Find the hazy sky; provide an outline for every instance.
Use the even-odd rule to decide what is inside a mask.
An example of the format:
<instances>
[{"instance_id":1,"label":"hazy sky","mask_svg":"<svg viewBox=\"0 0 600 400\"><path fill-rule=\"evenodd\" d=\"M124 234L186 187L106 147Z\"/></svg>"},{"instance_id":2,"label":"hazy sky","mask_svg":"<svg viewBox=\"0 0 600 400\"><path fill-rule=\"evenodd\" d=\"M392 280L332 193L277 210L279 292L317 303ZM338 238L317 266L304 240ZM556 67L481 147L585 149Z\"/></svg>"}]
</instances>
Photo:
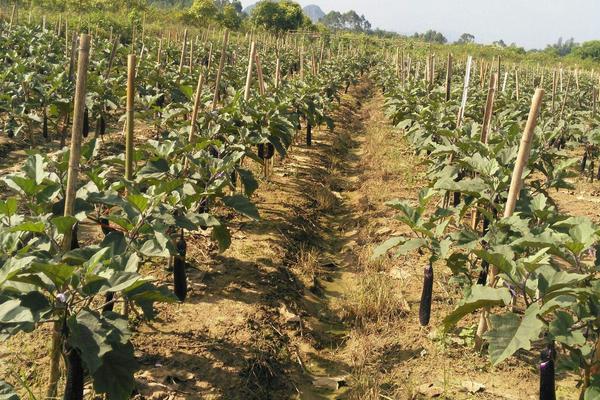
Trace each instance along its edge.
<instances>
[{"instance_id":1,"label":"hazy sky","mask_svg":"<svg viewBox=\"0 0 600 400\"><path fill-rule=\"evenodd\" d=\"M488 43L502 39L508 44L514 42L527 48L543 48L546 44L556 42L559 37L567 38L574 37L578 42L594 39L600 39L600 0L297 0L301 5L317 4L326 12L333 10L344 11L353 9L360 14L364 14L374 27L404 33L422 32L428 29L440 30L449 40L454 40L464 32L473 33L477 42ZM258 0L241 0L244 6L254 3Z\"/></svg>"}]
</instances>

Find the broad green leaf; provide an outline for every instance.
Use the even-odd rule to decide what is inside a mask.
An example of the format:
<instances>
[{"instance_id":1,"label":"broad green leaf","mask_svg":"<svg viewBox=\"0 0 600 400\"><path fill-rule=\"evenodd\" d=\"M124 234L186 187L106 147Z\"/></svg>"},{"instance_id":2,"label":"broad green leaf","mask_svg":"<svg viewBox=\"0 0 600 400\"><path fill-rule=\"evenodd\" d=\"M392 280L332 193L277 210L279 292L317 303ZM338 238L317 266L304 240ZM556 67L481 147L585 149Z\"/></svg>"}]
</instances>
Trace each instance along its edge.
<instances>
[{"instance_id":1,"label":"broad green leaf","mask_svg":"<svg viewBox=\"0 0 600 400\"><path fill-rule=\"evenodd\" d=\"M411 239L407 240L402 244L396 248L396 256L405 255L414 250L423 247L427 245L427 241L426 239L414 238L415 239Z\"/></svg>"},{"instance_id":2,"label":"broad green leaf","mask_svg":"<svg viewBox=\"0 0 600 400\"><path fill-rule=\"evenodd\" d=\"M600 399L600 377L594 376L593 376L591 380L590 385L586 390L584 394L584 400L595 400Z\"/></svg>"},{"instance_id":3,"label":"broad green leaf","mask_svg":"<svg viewBox=\"0 0 600 400\"><path fill-rule=\"evenodd\" d=\"M6 184L17 191L25 193L28 196L32 196L37 193L38 187L34 179L14 175L10 175L2 179Z\"/></svg>"},{"instance_id":4,"label":"broad green leaf","mask_svg":"<svg viewBox=\"0 0 600 400\"><path fill-rule=\"evenodd\" d=\"M255 178L251 171L244 169L238 169L239 176L241 181L244 188L244 194L249 197L258 189L258 182Z\"/></svg>"},{"instance_id":5,"label":"broad green leaf","mask_svg":"<svg viewBox=\"0 0 600 400\"><path fill-rule=\"evenodd\" d=\"M131 204L139 211L142 213L146 211L147 208L149 203L149 199L144 196L140 194L132 194L127 196L127 201Z\"/></svg>"},{"instance_id":6,"label":"broad green leaf","mask_svg":"<svg viewBox=\"0 0 600 400\"><path fill-rule=\"evenodd\" d=\"M0 323L9 323L36 322L39 317L39 311L43 310L49 306L49 303L45 296L38 292L31 292L22 296L22 297L6 301L0 304Z\"/></svg>"},{"instance_id":7,"label":"broad green leaf","mask_svg":"<svg viewBox=\"0 0 600 400\"><path fill-rule=\"evenodd\" d=\"M213 227L212 235L213 239L217 241L219 246L219 251L222 252L228 249L231 244L231 237L229 231L226 226L218 224Z\"/></svg>"},{"instance_id":8,"label":"broad green leaf","mask_svg":"<svg viewBox=\"0 0 600 400\"><path fill-rule=\"evenodd\" d=\"M464 297L459 303L456 309L444 319L444 327L447 330L454 326L460 320L465 316L472 313L476 310L481 308L488 307L508 305L511 301L511 292L506 288L495 288L487 286L476 285L466 289Z\"/></svg>"},{"instance_id":9,"label":"broad green leaf","mask_svg":"<svg viewBox=\"0 0 600 400\"><path fill-rule=\"evenodd\" d=\"M406 238L402 237L392 237L375 248L373 252L372 259L376 259L385 254L391 249L397 246L406 241Z\"/></svg>"},{"instance_id":10,"label":"broad green leaf","mask_svg":"<svg viewBox=\"0 0 600 400\"><path fill-rule=\"evenodd\" d=\"M2 380L0 380L0 400L19 400L19 397L15 391L13 387L6 382Z\"/></svg>"},{"instance_id":11,"label":"broad green leaf","mask_svg":"<svg viewBox=\"0 0 600 400\"><path fill-rule=\"evenodd\" d=\"M549 331L553 338L557 341L573 347L585 345L586 340L583 334L580 330L572 330L574 323L572 316L568 313L563 311L556 311L555 314L556 318L549 324Z\"/></svg>"},{"instance_id":12,"label":"broad green leaf","mask_svg":"<svg viewBox=\"0 0 600 400\"><path fill-rule=\"evenodd\" d=\"M526 311L522 317L511 312L500 315L490 315L491 325L491 329L483 336L489 343L489 353L491 361L495 365L500 363L521 349L527 350L531 350L531 342L539 338L545 326L543 322L538 318L540 307L538 303L533 303Z\"/></svg>"},{"instance_id":13,"label":"broad green leaf","mask_svg":"<svg viewBox=\"0 0 600 400\"><path fill-rule=\"evenodd\" d=\"M10 198L9 198L5 201L0 200L0 213L9 217L13 216L16 212L18 207L18 203L16 198L12 197Z\"/></svg>"},{"instance_id":14,"label":"broad green leaf","mask_svg":"<svg viewBox=\"0 0 600 400\"><path fill-rule=\"evenodd\" d=\"M72 231L73 227L78 220L74 217L70 216L62 216L56 217L51 219L52 224L56 227L58 233L63 235L67 233Z\"/></svg>"},{"instance_id":15,"label":"broad green leaf","mask_svg":"<svg viewBox=\"0 0 600 400\"><path fill-rule=\"evenodd\" d=\"M73 275L75 271L75 267L70 266L65 264L47 263L39 262L33 262L26 270L27 272L34 273L40 273L44 275L51 280L55 287L55 288L59 288L63 286Z\"/></svg>"},{"instance_id":16,"label":"broad green leaf","mask_svg":"<svg viewBox=\"0 0 600 400\"><path fill-rule=\"evenodd\" d=\"M114 314L109 318L94 311L83 310L77 314L68 318L67 323L69 331L68 341L70 345L80 350L82 359L90 374L94 374L104 363L103 357L107 354L114 350L115 346L128 343L130 333L127 327L127 321Z\"/></svg>"},{"instance_id":17,"label":"broad green leaf","mask_svg":"<svg viewBox=\"0 0 600 400\"><path fill-rule=\"evenodd\" d=\"M93 374L93 380L94 390L99 393L106 393L108 398L112 400L126 400L131 398L135 385L134 373L140 368L135 358L133 344L129 343L115 345L112 350L104 355L102 359L102 364L97 368Z\"/></svg>"},{"instance_id":18,"label":"broad green leaf","mask_svg":"<svg viewBox=\"0 0 600 400\"><path fill-rule=\"evenodd\" d=\"M239 195L233 196L225 196L223 199L223 203L227 206L234 209L235 211L252 219L257 220L260 218L258 211L256 207L247 197Z\"/></svg>"},{"instance_id":19,"label":"broad green leaf","mask_svg":"<svg viewBox=\"0 0 600 400\"><path fill-rule=\"evenodd\" d=\"M9 232L18 232L22 231L24 232L43 233L45 229L45 226L43 222L38 222L28 221L12 227L9 230Z\"/></svg>"}]
</instances>

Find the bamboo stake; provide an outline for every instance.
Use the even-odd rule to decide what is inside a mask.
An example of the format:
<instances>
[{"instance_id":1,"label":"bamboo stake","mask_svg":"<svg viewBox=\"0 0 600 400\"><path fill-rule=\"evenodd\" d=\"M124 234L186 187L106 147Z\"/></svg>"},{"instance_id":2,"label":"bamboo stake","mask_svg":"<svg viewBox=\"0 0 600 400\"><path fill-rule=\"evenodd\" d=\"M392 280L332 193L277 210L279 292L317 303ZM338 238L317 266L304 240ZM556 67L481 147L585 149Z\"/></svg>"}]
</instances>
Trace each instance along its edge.
<instances>
[{"instance_id":1,"label":"bamboo stake","mask_svg":"<svg viewBox=\"0 0 600 400\"><path fill-rule=\"evenodd\" d=\"M519 75L519 71L517 68L515 71L515 79L516 93L515 91L516 96L516 100L519 101L520 97L520 90Z\"/></svg>"},{"instance_id":2,"label":"bamboo stake","mask_svg":"<svg viewBox=\"0 0 600 400\"><path fill-rule=\"evenodd\" d=\"M200 103L202 95L202 91L204 83L204 78L205 74L201 72L199 75L197 85L191 119L191 123L189 135L188 140L190 144L194 143L195 136L196 124ZM185 165L187 170L188 160L186 157Z\"/></svg>"},{"instance_id":3,"label":"bamboo stake","mask_svg":"<svg viewBox=\"0 0 600 400\"><path fill-rule=\"evenodd\" d=\"M302 45L299 52L299 61L300 65L299 66L300 72L299 70L300 77L303 81L304 77L304 46Z\"/></svg>"},{"instance_id":4,"label":"bamboo stake","mask_svg":"<svg viewBox=\"0 0 600 400\"><path fill-rule=\"evenodd\" d=\"M133 179L134 171L134 142L134 102L135 90L136 58L136 54L129 54L128 59L127 91L126 122L127 129L126 133L125 154L125 179L129 181Z\"/></svg>"},{"instance_id":5,"label":"bamboo stake","mask_svg":"<svg viewBox=\"0 0 600 400\"><path fill-rule=\"evenodd\" d=\"M10 32L12 31L12 27L15 19L16 8L17 6L16 1L13 5L10 18L9 27L8 31Z\"/></svg>"},{"instance_id":6,"label":"bamboo stake","mask_svg":"<svg viewBox=\"0 0 600 400\"><path fill-rule=\"evenodd\" d=\"M496 90L498 82L498 73L491 74L490 80L486 102L483 124L482 123L481 142L487 145L489 137L489 133L493 111ZM471 225L473 230L475 230L477 226L479 215L478 211L476 209L472 215L472 221Z\"/></svg>"},{"instance_id":7,"label":"bamboo stake","mask_svg":"<svg viewBox=\"0 0 600 400\"><path fill-rule=\"evenodd\" d=\"M255 60L257 72L259 83L259 92L261 96L264 96L266 91L264 77L262 69L262 65L261 63L259 54L256 52L254 58L255 56Z\"/></svg>"},{"instance_id":8,"label":"bamboo stake","mask_svg":"<svg viewBox=\"0 0 600 400\"><path fill-rule=\"evenodd\" d=\"M112 48L107 69L105 72L104 78L105 80L109 78L110 74L113 64L120 38L118 35L114 40Z\"/></svg>"},{"instance_id":9,"label":"bamboo stake","mask_svg":"<svg viewBox=\"0 0 600 400\"><path fill-rule=\"evenodd\" d=\"M281 70L280 59L278 56L276 60L275 73L275 84L274 82L275 88L279 88L281 77Z\"/></svg>"},{"instance_id":10,"label":"bamboo stake","mask_svg":"<svg viewBox=\"0 0 600 400\"><path fill-rule=\"evenodd\" d=\"M191 74L193 72L194 64L194 40L191 40L190 43L190 49L189 64L189 68Z\"/></svg>"},{"instance_id":11,"label":"bamboo stake","mask_svg":"<svg viewBox=\"0 0 600 400\"><path fill-rule=\"evenodd\" d=\"M78 41L77 35L73 32L71 44L70 58L68 76L69 81L72 81L75 67L75 58L77 50L77 39Z\"/></svg>"},{"instance_id":12,"label":"bamboo stake","mask_svg":"<svg viewBox=\"0 0 600 400\"><path fill-rule=\"evenodd\" d=\"M499 78L501 73L501 58L502 57L498 56L497 63L497 68L496 87L496 92L498 92L500 88L500 82Z\"/></svg>"},{"instance_id":13,"label":"bamboo stake","mask_svg":"<svg viewBox=\"0 0 600 400\"><path fill-rule=\"evenodd\" d=\"M498 80L498 74L491 74L487 98L483 124L482 127L481 141L484 143L488 142L489 131L490 129L491 119L493 114L493 110L496 91Z\"/></svg>"},{"instance_id":14,"label":"bamboo stake","mask_svg":"<svg viewBox=\"0 0 600 400\"><path fill-rule=\"evenodd\" d=\"M217 105L219 100L219 88L226 57L226 54L229 36L229 30L225 30L223 40L223 46L216 78L214 95L212 107L213 111L216 110Z\"/></svg>"},{"instance_id":15,"label":"bamboo stake","mask_svg":"<svg viewBox=\"0 0 600 400\"><path fill-rule=\"evenodd\" d=\"M74 109L74 116L72 130L66 190L65 195L64 216L72 216L74 213L74 209L81 151L83 124L86 94L87 78L87 73L89 62L89 57L90 37L86 34L82 34L80 38L80 43L75 96ZM46 394L47 399L56 397L58 383L60 376L60 360L62 344L62 317L53 324L52 346L50 356L51 359L49 383ZM71 243L73 235L72 231L67 230L64 235L62 245L63 251L68 252L71 248Z\"/></svg>"},{"instance_id":16,"label":"bamboo stake","mask_svg":"<svg viewBox=\"0 0 600 400\"><path fill-rule=\"evenodd\" d=\"M598 88L594 87L592 91L592 98L593 96L592 103L593 101L592 110L592 117L595 118L596 114L597 106L598 92Z\"/></svg>"},{"instance_id":17,"label":"bamboo stake","mask_svg":"<svg viewBox=\"0 0 600 400\"><path fill-rule=\"evenodd\" d=\"M570 90L572 74L569 74L562 101L559 119L562 119L564 114L566 104L567 100Z\"/></svg>"},{"instance_id":18,"label":"bamboo stake","mask_svg":"<svg viewBox=\"0 0 600 400\"><path fill-rule=\"evenodd\" d=\"M564 71L563 73L563 69L561 66L560 71L559 77L560 83L560 88L561 94L563 91L563 77Z\"/></svg>"},{"instance_id":19,"label":"bamboo stake","mask_svg":"<svg viewBox=\"0 0 600 400\"><path fill-rule=\"evenodd\" d=\"M457 127L461 126L464 115L465 110L468 96L468 92L471 73L472 61L472 56L468 56L466 67L464 82L462 99L457 120Z\"/></svg>"},{"instance_id":20,"label":"bamboo stake","mask_svg":"<svg viewBox=\"0 0 600 400\"><path fill-rule=\"evenodd\" d=\"M551 96L551 109L553 113L555 109L556 94L557 88L558 73L556 69L555 68L553 75L552 98Z\"/></svg>"},{"instance_id":21,"label":"bamboo stake","mask_svg":"<svg viewBox=\"0 0 600 400\"><path fill-rule=\"evenodd\" d=\"M254 41L251 44L250 52L247 71L247 76L244 93L244 100L248 100L250 96L251 81L252 81L253 66L256 54L256 45Z\"/></svg>"},{"instance_id":22,"label":"bamboo stake","mask_svg":"<svg viewBox=\"0 0 600 400\"><path fill-rule=\"evenodd\" d=\"M544 93L544 89L537 88L533 97L527 122L523 133L515 166L513 172L507 200L504 213L504 218L510 218L514 212L518 197L523 184L523 173L527 165L529 159L534 132ZM477 347L481 347L483 335L488 329L488 318L489 310L484 310L481 316L476 336ZM495 287L499 270L496 266L491 265L488 277L488 286Z\"/></svg>"},{"instance_id":23,"label":"bamboo stake","mask_svg":"<svg viewBox=\"0 0 600 400\"><path fill-rule=\"evenodd\" d=\"M452 76L453 62L452 55L450 52L448 55L447 61L446 82L446 101L449 101L451 98L451 82Z\"/></svg>"},{"instance_id":24,"label":"bamboo stake","mask_svg":"<svg viewBox=\"0 0 600 400\"><path fill-rule=\"evenodd\" d=\"M162 49L163 39L162 36L159 40L158 48L157 53L157 64L161 65L161 57Z\"/></svg>"},{"instance_id":25,"label":"bamboo stake","mask_svg":"<svg viewBox=\"0 0 600 400\"><path fill-rule=\"evenodd\" d=\"M182 72L183 67L186 53L186 51L188 32L187 27L184 31L182 48L181 52L179 68L179 74L183 73Z\"/></svg>"}]
</instances>

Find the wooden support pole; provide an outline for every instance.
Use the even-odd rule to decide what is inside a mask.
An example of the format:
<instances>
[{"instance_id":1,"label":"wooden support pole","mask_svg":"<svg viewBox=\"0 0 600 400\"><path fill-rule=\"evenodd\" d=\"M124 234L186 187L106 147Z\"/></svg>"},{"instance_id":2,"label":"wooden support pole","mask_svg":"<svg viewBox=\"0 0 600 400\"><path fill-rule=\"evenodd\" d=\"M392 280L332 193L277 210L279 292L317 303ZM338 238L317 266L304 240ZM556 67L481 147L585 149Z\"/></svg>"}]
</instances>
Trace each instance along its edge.
<instances>
[{"instance_id":1,"label":"wooden support pole","mask_svg":"<svg viewBox=\"0 0 600 400\"><path fill-rule=\"evenodd\" d=\"M551 109L553 113L555 110L556 95L558 79L558 73L556 69L555 68L553 75L552 97L551 100Z\"/></svg>"},{"instance_id":2,"label":"wooden support pole","mask_svg":"<svg viewBox=\"0 0 600 400\"><path fill-rule=\"evenodd\" d=\"M126 133L125 154L125 180L132 180L134 175L134 100L135 92L136 56L135 54L129 54L128 59L127 91L126 121L127 127Z\"/></svg>"},{"instance_id":3,"label":"wooden support pole","mask_svg":"<svg viewBox=\"0 0 600 400\"><path fill-rule=\"evenodd\" d=\"M254 58L255 56L255 60L258 78L259 84L259 92L262 97L266 94L265 82L263 73L262 66L258 52L256 52Z\"/></svg>"},{"instance_id":4,"label":"wooden support pole","mask_svg":"<svg viewBox=\"0 0 600 400\"><path fill-rule=\"evenodd\" d=\"M453 58L451 53L449 53L448 56L447 60L446 81L446 101L449 101L451 98L451 82L452 76L453 62Z\"/></svg>"},{"instance_id":5,"label":"wooden support pole","mask_svg":"<svg viewBox=\"0 0 600 400\"><path fill-rule=\"evenodd\" d=\"M199 75L194 99L194 103L192 111L191 122L190 130L188 139L189 143L194 143L195 136L196 124L201 99L202 95L202 91L204 83L204 73L201 72ZM187 157L185 163L187 167Z\"/></svg>"},{"instance_id":6,"label":"wooden support pole","mask_svg":"<svg viewBox=\"0 0 600 400\"><path fill-rule=\"evenodd\" d=\"M483 124L482 123L481 142L487 145L489 138L489 134L493 112L494 102L495 98L495 94L497 90L498 78L498 73L493 73L490 78L490 80L486 102ZM477 226L478 222L478 212L479 211L475 210L472 215L472 221L471 225L473 230L475 230Z\"/></svg>"},{"instance_id":7,"label":"wooden support pole","mask_svg":"<svg viewBox=\"0 0 600 400\"><path fill-rule=\"evenodd\" d=\"M461 126L465 111L467 102L469 85L471 73L472 60L472 56L468 56L466 66L464 82L462 99L461 100L461 104L458 115L457 120L457 127Z\"/></svg>"},{"instance_id":8,"label":"wooden support pole","mask_svg":"<svg viewBox=\"0 0 600 400\"><path fill-rule=\"evenodd\" d=\"M502 66L501 62L501 58L502 57L498 56L497 63L497 70L496 85L496 89L495 87L496 92L498 92L500 88L500 79L499 79L501 72L501 66Z\"/></svg>"},{"instance_id":9,"label":"wooden support pole","mask_svg":"<svg viewBox=\"0 0 600 400\"><path fill-rule=\"evenodd\" d=\"M508 218L513 215L518 197L523 184L523 173L527 165L529 159L533 137L544 93L544 89L538 88L533 97L527 122L523 133L515 166L513 172L507 200L504 213L504 218ZM488 329L488 310L484 310L481 316L476 336L476 344L479 348L483 342L483 335ZM491 265L488 277L488 284L493 287L497 284L498 267Z\"/></svg>"},{"instance_id":10,"label":"wooden support pole","mask_svg":"<svg viewBox=\"0 0 600 400\"><path fill-rule=\"evenodd\" d=\"M252 79L253 67L254 62L256 53L256 45L254 41L251 44L247 72L247 76L244 93L244 100L248 100L250 96L250 91Z\"/></svg>"},{"instance_id":11,"label":"wooden support pole","mask_svg":"<svg viewBox=\"0 0 600 400\"><path fill-rule=\"evenodd\" d=\"M228 42L229 38L229 31L225 30L223 38L223 43L221 55L218 69L215 84L215 88L212 107L215 111L219 100L219 88L223 70L226 58Z\"/></svg>"},{"instance_id":12,"label":"wooden support pole","mask_svg":"<svg viewBox=\"0 0 600 400\"><path fill-rule=\"evenodd\" d=\"M181 74L183 69L185 59L187 42L188 32L187 27L184 31L182 48L180 58L179 70L179 74Z\"/></svg>"},{"instance_id":13,"label":"wooden support pole","mask_svg":"<svg viewBox=\"0 0 600 400\"><path fill-rule=\"evenodd\" d=\"M488 139L491 122L496 91L498 80L498 74L496 73L491 75L487 98L483 124L482 127L481 141L484 143L488 143Z\"/></svg>"},{"instance_id":14,"label":"wooden support pole","mask_svg":"<svg viewBox=\"0 0 600 400\"><path fill-rule=\"evenodd\" d=\"M281 77L281 65L280 59L278 56L276 60L275 71L275 80L274 84L275 88L279 88Z\"/></svg>"},{"instance_id":15,"label":"wooden support pole","mask_svg":"<svg viewBox=\"0 0 600 400\"><path fill-rule=\"evenodd\" d=\"M518 67L515 71L515 88L516 86L515 92L516 96L516 100L519 101L520 97L520 87L519 76L519 72Z\"/></svg>"},{"instance_id":16,"label":"wooden support pole","mask_svg":"<svg viewBox=\"0 0 600 400\"><path fill-rule=\"evenodd\" d=\"M85 107L87 80L87 74L89 62L90 37L86 34L81 34L80 41L74 108L74 117L72 129L65 195L64 216L73 216L75 206L77 182L79 171L79 165L81 154L84 112ZM50 377L46 395L47 399L56 397L58 383L60 376L60 360L62 345L62 321L55 322L53 327L52 346L50 356L51 360L50 367ZM62 249L66 252L71 250L71 244L73 235L73 231L67 230L64 235L62 245Z\"/></svg>"}]
</instances>

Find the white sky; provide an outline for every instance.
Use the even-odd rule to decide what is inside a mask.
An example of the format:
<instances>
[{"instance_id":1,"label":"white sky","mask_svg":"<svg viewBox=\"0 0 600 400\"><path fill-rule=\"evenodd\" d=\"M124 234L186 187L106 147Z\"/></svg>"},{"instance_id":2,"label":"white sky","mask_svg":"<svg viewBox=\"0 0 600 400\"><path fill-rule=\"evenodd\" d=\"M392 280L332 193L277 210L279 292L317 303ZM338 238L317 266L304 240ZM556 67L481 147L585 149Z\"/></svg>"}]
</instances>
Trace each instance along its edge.
<instances>
[{"instance_id":1,"label":"white sky","mask_svg":"<svg viewBox=\"0 0 600 400\"><path fill-rule=\"evenodd\" d=\"M319 5L326 13L332 10L345 11L353 9L359 14L364 14L374 27L404 33L422 32L428 29L434 29L442 32L450 40L454 40L464 32L474 34L478 43L489 43L502 38L507 44L514 42L527 48L543 48L547 44L556 42L559 37L567 38L574 37L578 42L600 38L600 0L295 0L304 6L311 4ZM256 2L256 0L242 0L244 7Z\"/></svg>"}]
</instances>

